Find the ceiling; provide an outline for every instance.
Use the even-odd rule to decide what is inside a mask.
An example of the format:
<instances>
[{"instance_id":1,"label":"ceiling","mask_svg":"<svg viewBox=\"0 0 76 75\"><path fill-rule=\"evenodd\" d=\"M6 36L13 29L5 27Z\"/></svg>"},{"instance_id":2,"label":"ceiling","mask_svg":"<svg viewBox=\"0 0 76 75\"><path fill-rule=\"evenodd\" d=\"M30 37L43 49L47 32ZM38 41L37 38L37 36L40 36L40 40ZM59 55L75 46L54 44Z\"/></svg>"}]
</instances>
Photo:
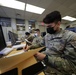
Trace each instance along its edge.
<instances>
[{"instance_id":1,"label":"ceiling","mask_svg":"<svg viewBox=\"0 0 76 75\"><path fill-rule=\"evenodd\" d=\"M60 12L62 16L63 17L67 15L73 17L75 17L76 19L76 0L19 0L19 1L27 3L40 7L45 8L45 10L41 15L39 14L32 13L24 11L13 9L5 7L0 6L0 16L3 17L17 18L22 19L29 20L33 20L40 21L41 22L45 16L47 14L55 10L61 11ZM66 21L62 20L62 23L66 24L70 22L68 21Z\"/></svg>"}]
</instances>

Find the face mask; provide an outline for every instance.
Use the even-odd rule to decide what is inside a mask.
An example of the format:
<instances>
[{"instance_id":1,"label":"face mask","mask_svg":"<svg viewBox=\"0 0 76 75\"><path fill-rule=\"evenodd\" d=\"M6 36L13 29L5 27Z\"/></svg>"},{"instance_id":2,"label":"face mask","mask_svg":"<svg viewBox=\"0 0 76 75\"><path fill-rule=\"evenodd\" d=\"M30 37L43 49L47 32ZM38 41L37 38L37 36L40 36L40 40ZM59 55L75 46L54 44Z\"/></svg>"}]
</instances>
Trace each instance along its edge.
<instances>
[{"instance_id":1,"label":"face mask","mask_svg":"<svg viewBox=\"0 0 76 75\"><path fill-rule=\"evenodd\" d=\"M35 32L35 37L38 36L37 32L36 34Z\"/></svg>"},{"instance_id":2,"label":"face mask","mask_svg":"<svg viewBox=\"0 0 76 75\"><path fill-rule=\"evenodd\" d=\"M47 29L47 33L52 34L56 33L56 29L55 31L53 27L48 27Z\"/></svg>"}]
</instances>

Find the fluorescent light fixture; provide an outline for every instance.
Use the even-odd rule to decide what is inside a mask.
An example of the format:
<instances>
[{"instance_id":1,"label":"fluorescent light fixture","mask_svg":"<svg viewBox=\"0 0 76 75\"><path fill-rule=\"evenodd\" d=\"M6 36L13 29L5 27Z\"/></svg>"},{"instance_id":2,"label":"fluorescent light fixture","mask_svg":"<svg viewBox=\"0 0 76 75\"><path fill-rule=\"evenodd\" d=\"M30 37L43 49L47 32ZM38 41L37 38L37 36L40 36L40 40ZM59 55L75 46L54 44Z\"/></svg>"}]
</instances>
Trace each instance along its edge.
<instances>
[{"instance_id":1,"label":"fluorescent light fixture","mask_svg":"<svg viewBox=\"0 0 76 75\"><path fill-rule=\"evenodd\" d=\"M43 13L45 9L43 8L38 7L33 5L27 4L26 5L26 11L38 14L42 14Z\"/></svg>"},{"instance_id":2,"label":"fluorescent light fixture","mask_svg":"<svg viewBox=\"0 0 76 75\"><path fill-rule=\"evenodd\" d=\"M66 16L62 18L62 19L70 21L75 21L76 19L76 18L70 17L71 16Z\"/></svg>"},{"instance_id":3,"label":"fluorescent light fixture","mask_svg":"<svg viewBox=\"0 0 76 75\"><path fill-rule=\"evenodd\" d=\"M0 5L3 6L16 9L23 10L25 9L25 3L19 1L13 0L0 0Z\"/></svg>"}]
</instances>

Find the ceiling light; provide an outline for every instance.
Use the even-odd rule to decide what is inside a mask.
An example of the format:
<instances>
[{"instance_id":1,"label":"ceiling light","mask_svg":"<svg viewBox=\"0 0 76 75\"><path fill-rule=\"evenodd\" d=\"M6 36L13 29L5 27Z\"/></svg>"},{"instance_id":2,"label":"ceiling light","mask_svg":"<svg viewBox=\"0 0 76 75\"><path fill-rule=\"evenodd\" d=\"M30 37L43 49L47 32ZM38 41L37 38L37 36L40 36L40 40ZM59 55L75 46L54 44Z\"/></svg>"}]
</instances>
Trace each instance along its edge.
<instances>
[{"instance_id":1,"label":"ceiling light","mask_svg":"<svg viewBox=\"0 0 76 75\"><path fill-rule=\"evenodd\" d=\"M25 3L19 1L13 0L0 0L0 5L3 6L16 9L23 10L25 9Z\"/></svg>"},{"instance_id":2,"label":"ceiling light","mask_svg":"<svg viewBox=\"0 0 76 75\"><path fill-rule=\"evenodd\" d=\"M43 13L45 9L43 8L38 7L33 5L27 4L26 5L26 11L34 13L41 14Z\"/></svg>"},{"instance_id":3,"label":"ceiling light","mask_svg":"<svg viewBox=\"0 0 76 75\"><path fill-rule=\"evenodd\" d=\"M62 18L62 19L70 21L75 21L76 19L76 18L70 17L71 16L66 16Z\"/></svg>"}]
</instances>

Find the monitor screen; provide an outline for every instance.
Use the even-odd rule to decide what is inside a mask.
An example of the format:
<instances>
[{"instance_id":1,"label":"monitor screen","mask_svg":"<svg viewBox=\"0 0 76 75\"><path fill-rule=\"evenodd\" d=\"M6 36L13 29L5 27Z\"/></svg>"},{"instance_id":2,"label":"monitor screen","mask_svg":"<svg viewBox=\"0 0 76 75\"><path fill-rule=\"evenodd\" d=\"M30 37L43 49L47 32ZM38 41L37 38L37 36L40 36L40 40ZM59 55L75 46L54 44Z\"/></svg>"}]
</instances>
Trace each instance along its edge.
<instances>
[{"instance_id":1,"label":"monitor screen","mask_svg":"<svg viewBox=\"0 0 76 75\"><path fill-rule=\"evenodd\" d=\"M1 25L0 26L0 52L2 50L6 47L6 43L4 37Z\"/></svg>"},{"instance_id":2,"label":"monitor screen","mask_svg":"<svg viewBox=\"0 0 76 75\"><path fill-rule=\"evenodd\" d=\"M16 45L21 43L19 43L15 42L18 41L18 34L14 33L10 31L8 32L9 40L11 41L12 45Z\"/></svg>"},{"instance_id":3,"label":"monitor screen","mask_svg":"<svg viewBox=\"0 0 76 75\"><path fill-rule=\"evenodd\" d=\"M9 30L8 34L12 44L13 46L16 42L15 37L14 38L14 33L10 31Z\"/></svg>"},{"instance_id":4,"label":"monitor screen","mask_svg":"<svg viewBox=\"0 0 76 75\"><path fill-rule=\"evenodd\" d=\"M18 41L18 34L14 33L13 33L15 40Z\"/></svg>"}]
</instances>

